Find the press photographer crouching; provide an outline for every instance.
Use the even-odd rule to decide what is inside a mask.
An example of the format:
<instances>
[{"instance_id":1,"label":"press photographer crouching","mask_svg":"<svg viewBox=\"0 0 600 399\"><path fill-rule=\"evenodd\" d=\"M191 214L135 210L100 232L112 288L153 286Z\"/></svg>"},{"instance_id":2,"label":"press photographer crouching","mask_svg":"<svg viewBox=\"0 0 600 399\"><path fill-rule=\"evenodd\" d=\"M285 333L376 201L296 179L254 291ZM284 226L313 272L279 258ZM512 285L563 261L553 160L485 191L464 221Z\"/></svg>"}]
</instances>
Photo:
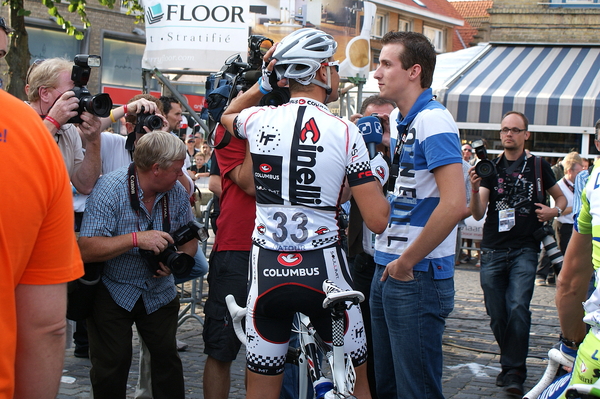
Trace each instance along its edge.
<instances>
[{"instance_id":1,"label":"press photographer crouching","mask_svg":"<svg viewBox=\"0 0 600 399\"><path fill-rule=\"evenodd\" d=\"M145 134L137 141L132 164L102 176L88 199L80 233L79 244L84 262L105 262L101 284L96 295L92 316L87 319L92 367L90 374L95 399L125 397L132 350L132 323L136 326L151 355L152 387L154 398L185 398L182 366L177 350L175 337L179 304L171 270L162 262L158 263L158 269L151 271L139 250L151 251L157 256L175 242L171 234L186 226L193 220L188 194L176 180L181 176L186 149L182 141L174 135L160 131ZM186 242L178 242L177 251L193 257L198 249L198 239L192 238Z\"/></svg>"}]
</instances>

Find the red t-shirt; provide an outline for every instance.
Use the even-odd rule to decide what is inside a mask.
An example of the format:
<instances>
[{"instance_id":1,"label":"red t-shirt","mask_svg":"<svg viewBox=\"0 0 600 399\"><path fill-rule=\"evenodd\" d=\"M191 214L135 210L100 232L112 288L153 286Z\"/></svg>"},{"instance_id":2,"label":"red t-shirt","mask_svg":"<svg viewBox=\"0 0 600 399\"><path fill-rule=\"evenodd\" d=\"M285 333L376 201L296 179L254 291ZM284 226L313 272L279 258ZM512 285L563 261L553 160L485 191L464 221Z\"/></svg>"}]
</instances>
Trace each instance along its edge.
<instances>
[{"instance_id":1,"label":"red t-shirt","mask_svg":"<svg viewBox=\"0 0 600 399\"><path fill-rule=\"evenodd\" d=\"M231 135L231 140L225 148L215 150L218 164L220 169L221 177L222 194L219 199L220 213L217 220L218 230L215 239L215 251L250 251L252 243L251 238L255 222L255 197L247 194L228 177L228 173L237 166L242 164L246 154L246 142ZM225 130L222 125L218 125L216 133L216 142L220 142Z\"/></svg>"}]
</instances>

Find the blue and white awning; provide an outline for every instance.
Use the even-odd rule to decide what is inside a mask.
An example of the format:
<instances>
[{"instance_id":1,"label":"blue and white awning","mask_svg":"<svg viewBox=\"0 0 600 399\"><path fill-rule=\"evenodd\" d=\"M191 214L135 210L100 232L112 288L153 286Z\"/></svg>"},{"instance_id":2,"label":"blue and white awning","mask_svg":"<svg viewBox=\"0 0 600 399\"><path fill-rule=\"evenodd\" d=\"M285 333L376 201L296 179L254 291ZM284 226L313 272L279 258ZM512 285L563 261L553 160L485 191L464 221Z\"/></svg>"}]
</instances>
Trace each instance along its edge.
<instances>
[{"instance_id":1,"label":"blue and white awning","mask_svg":"<svg viewBox=\"0 0 600 399\"><path fill-rule=\"evenodd\" d=\"M449 87L443 99L446 106L458 122L475 123L500 123L502 115L508 111L515 110L522 112L528 117L531 125L538 125L574 127L578 126L587 127L593 126L600 117L600 47L583 46L494 45L479 60Z\"/></svg>"}]
</instances>

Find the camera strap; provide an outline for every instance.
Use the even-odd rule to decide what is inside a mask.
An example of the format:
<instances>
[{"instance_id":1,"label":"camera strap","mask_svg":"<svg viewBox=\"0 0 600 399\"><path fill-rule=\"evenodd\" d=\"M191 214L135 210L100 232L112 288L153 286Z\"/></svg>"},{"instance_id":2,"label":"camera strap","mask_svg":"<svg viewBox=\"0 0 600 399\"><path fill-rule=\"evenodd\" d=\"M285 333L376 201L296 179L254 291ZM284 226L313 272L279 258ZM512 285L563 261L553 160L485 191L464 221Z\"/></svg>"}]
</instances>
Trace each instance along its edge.
<instances>
[{"instance_id":1,"label":"camera strap","mask_svg":"<svg viewBox=\"0 0 600 399\"><path fill-rule=\"evenodd\" d=\"M135 165L133 162L129 165L128 172L128 179L130 203L133 209L138 215L141 208L139 197L137 175ZM168 194L164 193L166 194L160 200L162 210L163 226L163 231L168 233L171 229L169 213L168 198Z\"/></svg>"},{"instance_id":2,"label":"camera strap","mask_svg":"<svg viewBox=\"0 0 600 399\"><path fill-rule=\"evenodd\" d=\"M419 113L429 105L429 103L435 99L431 89L426 89L419 97L413 105L406 116L400 121L400 113L397 122L398 139L394 151L390 168L390 176L388 180L387 187L387 192L393 192L396 180L400 172L400 159L404 145L407 139L409 128L413 121Z\"/></svg>"}]
</instances>

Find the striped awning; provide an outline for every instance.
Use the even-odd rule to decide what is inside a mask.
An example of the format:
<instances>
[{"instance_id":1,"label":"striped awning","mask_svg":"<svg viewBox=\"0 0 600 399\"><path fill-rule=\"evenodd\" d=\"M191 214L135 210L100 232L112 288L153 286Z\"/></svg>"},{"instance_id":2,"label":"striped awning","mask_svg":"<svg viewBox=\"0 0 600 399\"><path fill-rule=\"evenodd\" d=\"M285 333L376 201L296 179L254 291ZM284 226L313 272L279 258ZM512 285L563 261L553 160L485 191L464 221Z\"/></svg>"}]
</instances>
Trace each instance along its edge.
<instances>
[{"instance_id":1,"label":"striped awning","mask_svg":"<svg viewBox=\"0 0 600 399\"><path fill-rule=\"evenodd\" d=\"M588 46L494 45L486 53L454 82L450 84L444 97L444 103L458 122L479 123L500 123L502 115L508 111L515 110L522 112L528 117L531 125L564 126L593 126L600 117L600 47Z\"/></svg>"}]
</instances>

